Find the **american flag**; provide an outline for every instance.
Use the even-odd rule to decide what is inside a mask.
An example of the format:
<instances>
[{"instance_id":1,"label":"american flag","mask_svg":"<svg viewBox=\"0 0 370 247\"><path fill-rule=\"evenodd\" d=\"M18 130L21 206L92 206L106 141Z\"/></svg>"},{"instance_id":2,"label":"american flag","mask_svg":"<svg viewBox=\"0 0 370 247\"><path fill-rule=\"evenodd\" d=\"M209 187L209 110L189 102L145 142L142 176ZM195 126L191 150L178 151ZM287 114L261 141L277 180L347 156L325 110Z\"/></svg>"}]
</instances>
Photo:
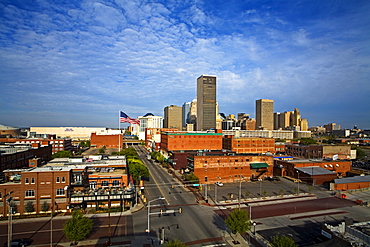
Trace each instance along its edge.
<instances>
[{"instance_id":1,"label":"american flag","mask_svg":"<svg viewBox=\"0 0 370 247\"><path fill-rule=\"evenodd\" d=\"M126 114L124 112L120 111L120 123L124 123L126 122L132 124L136 124L140 125L140 120L132 118L131 118Z\"/></svg>"}]
</instances>

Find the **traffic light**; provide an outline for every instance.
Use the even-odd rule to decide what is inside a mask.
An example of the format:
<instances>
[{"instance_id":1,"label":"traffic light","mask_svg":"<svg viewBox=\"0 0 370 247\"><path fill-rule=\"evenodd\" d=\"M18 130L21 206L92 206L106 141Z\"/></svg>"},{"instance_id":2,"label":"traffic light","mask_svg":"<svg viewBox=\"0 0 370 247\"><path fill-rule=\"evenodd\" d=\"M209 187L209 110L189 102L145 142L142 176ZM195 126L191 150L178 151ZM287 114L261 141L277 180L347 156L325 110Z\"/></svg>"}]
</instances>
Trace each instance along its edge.
<instances>
[{"instance_id":1,"label":"traffic light","mask_svg":"<svg viewBox=\"0 0 370 247\"><path fill-rule=\"evenodd\" d=\"M182 213L182 209L181 206L178 210L179 213Z\"/></svg>"}]
</instances>

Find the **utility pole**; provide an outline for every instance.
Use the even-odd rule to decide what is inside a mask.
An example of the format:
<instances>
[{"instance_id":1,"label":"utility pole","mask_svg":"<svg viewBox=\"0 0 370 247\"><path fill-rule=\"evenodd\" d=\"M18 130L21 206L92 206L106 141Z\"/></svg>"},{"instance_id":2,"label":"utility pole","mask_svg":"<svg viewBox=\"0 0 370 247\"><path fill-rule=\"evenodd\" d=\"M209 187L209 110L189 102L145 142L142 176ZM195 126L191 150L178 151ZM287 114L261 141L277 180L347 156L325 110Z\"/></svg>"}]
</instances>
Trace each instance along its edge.
<instances>
[{"instance_id":1,"label":"utility pole","mask_svg":"<svg viewBox=\"0 0 370 247\"><path fill-rule=\"evenodd\" d=\"M150 210L151 202L153 202L157 200L165 200L165 198L164 197L160 197L155 199L154 199L148 202L148 208L147 223L147 228L146 230L148 234L148 239L150 239L150 213L151 215Z\"/></svg>"},{"instance_id":2,"label":"utility pole","mask_svg":"<svg viewBox=\"0 0 370 247\"><path fill-rule=\"evenodd\" d=\"M239 190L239 197L238 204L238 208L240 211L241 201L241 188L242 180L242 176L240 173L240 177Z\"/></svg>"},{"instance_id":3,"label":"utility pole","mask_svg":"<svg viewBox=\"0 0 370 247\"><path fill-rule=\"evenodd\" d=\"M8 241L7 246L10 247L11 247L12 235L12 210L11 203L12 199L11 194L14 192L12 191L5 195L4 194L4 199L7 198L6 201L8 205L9 210L8 219Z\"/></svg>"}]
</instances>

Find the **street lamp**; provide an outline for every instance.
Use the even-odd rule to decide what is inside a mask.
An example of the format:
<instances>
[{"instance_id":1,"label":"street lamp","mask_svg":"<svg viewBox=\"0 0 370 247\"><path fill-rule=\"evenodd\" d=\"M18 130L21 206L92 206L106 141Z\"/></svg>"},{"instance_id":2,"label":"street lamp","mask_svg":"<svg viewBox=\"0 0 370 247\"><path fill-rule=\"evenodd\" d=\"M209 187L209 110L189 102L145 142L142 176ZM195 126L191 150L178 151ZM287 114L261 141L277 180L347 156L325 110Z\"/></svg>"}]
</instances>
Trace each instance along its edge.
<instances>
[{"instance_id":1,"label":"street lamp","mask_svg":"<svg viewBox=\"0 0 370 247\"><path fill-rule=\"evenodd\" d=\"M8 222L8 247L11 247L12 235L12 211L11 202L13 198L10 195L14 192L12 191L5 195L4 194L4 198L7 198L6 201L8 204L9 209Z\"/></svg>"},{"instance_id":2,"label":"street lamp","mask_svg":"<svg viewBox=\"0 0 370 247\"><path fill-rule=\"evenodd\" d=\"M256 230L255 229L257 223L254 221L253 222L254 232L254 236L256 234Z\"/></svg>"},{"instance_id":3,"label":"street lamp","mask_svg":"<svg viewBox=\"0 0 370 247\"><path fill-rule=\"evenodd\" d=\"M298 181L297 179L297 184L298 190L297 191L297 195L299 195L299 180L300 182L299 177L299 172L297 169L296 173L297 171Z\"/></svg>"},{"instance_id":4,"label":"street lamp","mask_svg":"<svg viewBox=\"0 0 370 247\"><path fill-rule=\"evenodd\" d=\"M50 226L50 247L53 247L53 205L52 203L51 209L51 213ZM57 208L57 203L55 202L54 203L54 204Z\"/></svg>"},{"instance_id":5,"label":"street lamp","mask_svg":"<svg viewBox=\"0 0 370 247\"><path fill-rule=\"evenodd\" d=\"M240 173L240 177L239 192L239 197L238 204L238 208L240 211L241 197L241 191L242 179L243 177Z\"/></svg>"},{"instance_id":6,"label":"street lamp","mask_svg":"<svg viewBox=\"0 0 370 247\"><path fill-rule=\"evenodd\" d=\"M165 200L165 198L164 197L160 197L155 199L154 199L148 202L148 208L147 223L147 228L146 230L148 234L148 239L150 239L150 206L151 202L153 202L157 200Z\"/></svg>"}]
</instances>

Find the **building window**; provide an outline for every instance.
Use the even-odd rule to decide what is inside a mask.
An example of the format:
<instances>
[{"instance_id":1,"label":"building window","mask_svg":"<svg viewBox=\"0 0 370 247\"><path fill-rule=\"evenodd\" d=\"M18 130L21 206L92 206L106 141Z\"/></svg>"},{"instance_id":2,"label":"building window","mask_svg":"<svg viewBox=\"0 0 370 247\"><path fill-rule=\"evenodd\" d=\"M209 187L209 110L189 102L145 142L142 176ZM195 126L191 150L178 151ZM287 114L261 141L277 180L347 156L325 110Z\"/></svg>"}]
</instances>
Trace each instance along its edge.
<instances>
[{"instance_id":1,"label":"building window","mask_svg":"<svg viewBox=\"0 0 370 247\"><path fill-rule=\"evenodd\" d=\"M25 183L28 184L29 184L29 178L25 178Z\"/></svg>"},{"instance_id":2,"label":"building window","mask_svg":"<svg viewBox=\"0 0 370 247\"><path fill-rule=\"evenodd\" d=\"M91 183L90 181L90 187L91 189L95 189L97 185L97 182L96 181L92 181Z\"/></svg>"},{"instance_id":3,"label":"building window","mask_svg":"<svg viewBox=\"0 0 370 247\"><path fill-rule=\"evenodd\" d=\"M35 184L35 178L31 178L31 184Z\"/></svg>"},{"instance_id":4,"label":"building window","mask_svg":"<svg viewBox=\"0 0 370 247\"><path fill-rule=\"evenodd\" d=\"M208 177L205 177L204 180L206 183L208 181Z\"/></svg>"},{"instance_id":5,"label":"building window","mask_svg":"<svg viewBox=\"0 0 370 247\"><path fill-rule=\"evenodd\" d=\"M108 185L108 181L102 181L101 186L103 187L107 187Z\"/></svg>"},{"instance_id":6,"label":"building window","mask_svg":"<svg viewBox=\"0 0 370 247\"><path fill-rule=\"evenodd\" d=\"M27 190L25 194L25 197L34 197L35 196L34 191L35 190Z\"/></svg>"},{"instance_id":7,"label":"building window","mask_svg":"<svg viewBox=\"0 0 370 247\"><path fill-rule=\"evenodd\" d=\"M119 180L114 180L112 184L114 186L119 186L120 182Z\"/></svg>"},{"instance_id":8,"label":"building window","mask_svg":"<svg viewBox=\"0 0 370 247\"><path fill-rule=\"evenodd\" d=\"M60 183L60 177L56 177L56 183Z\"/></svg>"},{"instance_id":9,"label":"building window","mask_svg":"<svg viewBox=\"0 0 370 247\"><path fill-rule=\"evenodd\" d=\"M65 181L65 177L62 177L62 183L63 183L67 182Z\"/></svg>"},{"instance_id":10,"label":"building window","mask_svg":"<svg viewBox=\"0 0 370 247\"><path fill-rule=\"evenodd\" d=\"M56 192L56 195L59 196L64 196L65 194L64 189L62 188L58 188Z\"/></svg>"}]
</instances>

